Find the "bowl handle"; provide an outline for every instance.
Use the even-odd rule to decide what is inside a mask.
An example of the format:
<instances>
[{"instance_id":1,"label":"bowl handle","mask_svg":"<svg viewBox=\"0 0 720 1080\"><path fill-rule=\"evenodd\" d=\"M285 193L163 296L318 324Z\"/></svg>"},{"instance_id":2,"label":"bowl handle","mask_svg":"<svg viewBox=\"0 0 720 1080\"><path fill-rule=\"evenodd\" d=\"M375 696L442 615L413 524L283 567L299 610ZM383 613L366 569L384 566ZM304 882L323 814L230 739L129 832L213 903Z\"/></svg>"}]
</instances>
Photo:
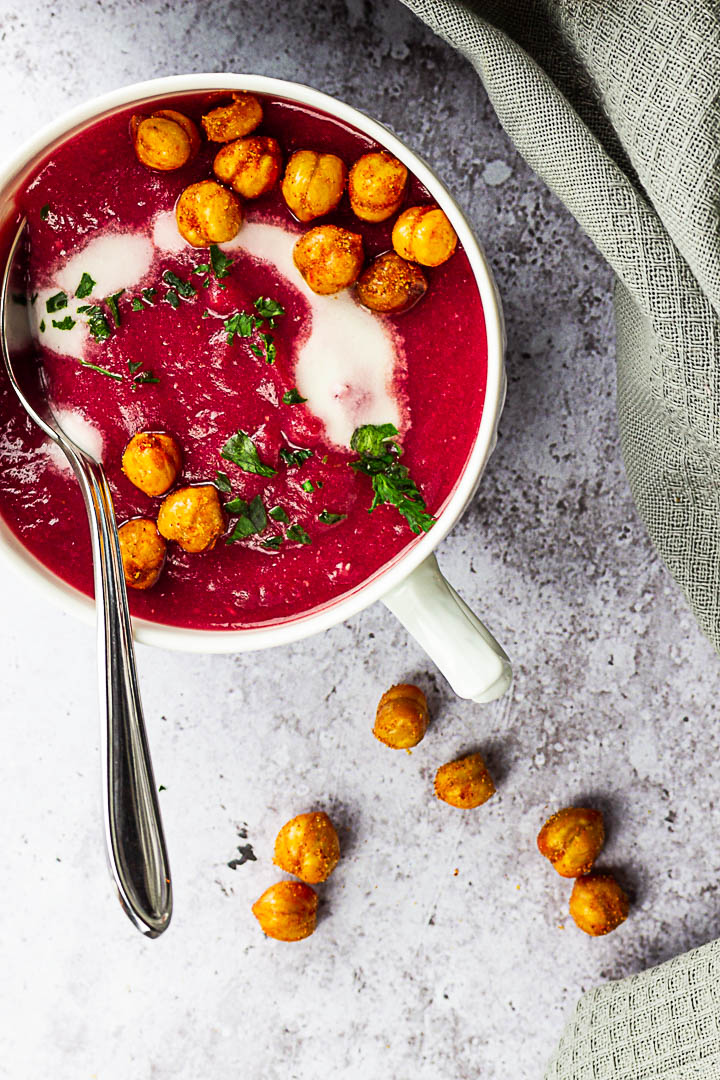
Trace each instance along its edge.
<instances>
[{"instance_id":1,"label":"bowl handle","mask_svg":"<svg viewBox=\"0 0 720 1080\"><path fill-rule=\"evenodd\" d=\"M464 602L442 574L434 555L430 555L403 581L383 597L383 601L435 663L458 696L483 703L498 699L511 686L512 670L508 657L490 632Z\"/></svg>"}]
</instances>

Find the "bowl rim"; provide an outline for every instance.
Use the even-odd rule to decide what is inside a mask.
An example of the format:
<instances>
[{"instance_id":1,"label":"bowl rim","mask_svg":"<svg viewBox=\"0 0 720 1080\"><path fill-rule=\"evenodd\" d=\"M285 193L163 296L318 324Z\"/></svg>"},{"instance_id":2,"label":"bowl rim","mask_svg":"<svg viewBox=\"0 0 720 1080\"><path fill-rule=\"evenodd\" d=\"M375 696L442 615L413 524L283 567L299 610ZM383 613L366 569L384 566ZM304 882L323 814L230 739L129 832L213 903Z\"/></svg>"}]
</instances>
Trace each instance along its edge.
<instances>
[{"instance_id":1,"label":"bowl rim","mask_svg":"<svg viewBox=\"0 0 720 1080\"><path fill-rule=\"evenodd\" d=\"M246 629L206 630L173 626L133 617L133 636L137 642L177 650L210 653L236 653L290 643L322 631L357 614L396 587L429 556L451 530L473 496L497 438L497 427L505 396L504 350L505 334L499 294L487 259L455 199L430 166L387 127L346 102L302 83L255 74L221 72L168 76L127 85L97 96L69 110L47 124L25 142L0 170L0 196L35 159L43 156L53 143L102 116L137 102L138 107L173 94L243 90L286 99L318 109L354 127L389 150L411 170L448 215L469 260L483 306L487 344L487 372L484 404L478 432L461 476L432 529L361 585L319 608L287 619ZM64 610L88 622L95 622L95 601L61 579L30 553L0 516L0 557Z\"/></svg>"}]
</instances>

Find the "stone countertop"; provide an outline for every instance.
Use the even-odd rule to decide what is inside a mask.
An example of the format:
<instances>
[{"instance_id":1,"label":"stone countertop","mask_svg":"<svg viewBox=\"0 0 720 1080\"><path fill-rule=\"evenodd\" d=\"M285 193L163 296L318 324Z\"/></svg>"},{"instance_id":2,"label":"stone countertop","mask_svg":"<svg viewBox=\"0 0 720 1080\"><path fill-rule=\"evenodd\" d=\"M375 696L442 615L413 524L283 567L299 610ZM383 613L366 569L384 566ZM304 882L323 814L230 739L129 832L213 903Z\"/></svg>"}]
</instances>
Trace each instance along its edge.
<instances>
[{"instance_id":1,"label":"stone countertop","mask_svg":"<svg viewBox=\"0 0 720 1080\"><path fill-rule=\"evenodd\" d=\"M318 638L262 654L194 657L139 648L143 693L174 874L176 913L168 935L151 943L132 930L111 892L102 852L93 630L52 608L2 568L0 634L3 668L0 829L4 862L2 1015L4 1031L0 1076L20 1080L50 1075L56 1080L183 1080L235 1076L255 1080L375 1077L379 1080L537 1080L578 995L598 982L632 973L716 936L719 810L712 796L711 769L718 754L718 662L648 540L627 491L616 431L610 272L575 223L514 152L471 68L395 2L173 3L130 0L21 5L0 0L2 153L70 105L125 83L183 71L253 71L311 83L377 116L427 158L457 195L489 255L503 296L508 330L508 398L496 450L474 504L438 552L441 564L459 591L487 620L514 660L516 680L512 694L484 708L457 699L387 611L378 605ZM290 947L262 937L249 905L277 876L270 863L274 834L287 817L310 807L326 808L338 822L345 857L322 893L322 918L315 937ZM605 939L588 939L567 918L568 886L537 855L534 836L548 812L574 801L603 808L610 832L601 866L613 868L635 898L629 922ZM434 724L413 754L392 754L369 733L381 690L399 680L416 680L428 690ZM482 749L498 782L499 794L477 813L460 814L432 798L436 765L469 748ZM249 843L257 860L228 866Z\"/></svg>"}]
</instances>

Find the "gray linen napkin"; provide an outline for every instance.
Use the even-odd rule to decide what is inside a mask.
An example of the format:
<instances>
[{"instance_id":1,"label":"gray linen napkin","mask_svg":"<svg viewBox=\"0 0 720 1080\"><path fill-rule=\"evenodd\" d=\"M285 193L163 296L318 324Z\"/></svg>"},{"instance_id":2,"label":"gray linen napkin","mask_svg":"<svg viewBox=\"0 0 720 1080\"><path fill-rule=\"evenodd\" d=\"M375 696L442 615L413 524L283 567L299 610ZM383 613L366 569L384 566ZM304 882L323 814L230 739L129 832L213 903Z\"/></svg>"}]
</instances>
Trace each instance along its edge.
<instances>
[{"instance_id":1,"label":"gray linen napkin","mask_svg":"<svg viewBox=\"0 0 720 1080\"><path fill-rule=\"evenodd\" d=\"M704 632L720 651L720 200L720 5L712 0L402 0L470 60L479 73L500 120L527 162L565 203L616 272L617 391L621 444L631 490L654 544L685 593Z\"/></svg>"},{"instance_id":2,"label":"gray linen napkin","mask_svg":"<svg viewBox=\"0 0 720 1080\"><path fill-rule=\"evenodd\" d=\"M622 449L632 494L655 545L685 593L704 632L720 651L720 103L720 5L715 0L416 0L402 1L468 58L479 73L500 120L520 152L575 216L616 272L617 394ZM720 1080L720 943L712 943L642 974L593 990L581 1000L546 1076L551 1080Z\"/></svg>"}]
</instances>

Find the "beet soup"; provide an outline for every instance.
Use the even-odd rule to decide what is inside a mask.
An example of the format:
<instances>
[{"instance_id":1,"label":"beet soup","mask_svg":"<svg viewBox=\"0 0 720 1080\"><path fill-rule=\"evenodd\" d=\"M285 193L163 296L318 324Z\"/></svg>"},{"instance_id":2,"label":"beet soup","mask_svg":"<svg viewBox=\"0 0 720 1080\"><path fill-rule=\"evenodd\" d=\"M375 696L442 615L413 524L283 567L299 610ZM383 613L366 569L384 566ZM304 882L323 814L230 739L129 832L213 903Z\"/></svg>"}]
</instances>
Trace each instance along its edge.
<instances>
[{"instance_id":1,"label":"beet soup","mask_svg":"<svg viewBox=\"0 0 720 1080\"><path fill-rule=\"evenodd\" d=\"M346 192L332 213L302 223L288 209L278 181L270 192L241 202L245 219L234 240L209 247L191 247L178 232L174 207L186 187L213 178L213 160L222 145L203 137L195 157L173 172L150 169L136 157L130 117L163 109L179 110L202 130L201 118L231 94L178 95L101 118L63 142L34 171L17 200L29 223L28 306L53 405L69 435L104 462L119 524L140 517L156 521L163 498L146 496L122 471L122 452L137 432L169 432L182 449L182 468L174 486L215 485L225 508L226 531L212 549L195 554L170 541L162 574L151 589L128 589L132 615L169 625L212 630L256 627L310 612L358 588L418 539L410 519L390 500L370 509L374 494L372 470L351 467L363 457L349 445L354 431L366 425L393 425L398 434L384 448L401 447L400 460L430 515L439 515L462 474L478 431L485 394L487 353L483 312L472 270L461 245L443 265L424 268L428 291L410 311L384 315L361 305L352 287L328 296L312 292L294 264L292 251L299 237L318 224L333 224L362 236L365 264L392 248L392 226L404 208L433 204L428 191L410 174L401 207L387 221L363 221L354 214ZM62 454L27 418L2 373L0 384L0 514L26 548L59 577L87 595L93 594L90 542L81 492ZM329 115L283 100L259 96L263 115L256 134L276 138L285 161L295 150L308 148L340 157L348 166L379 145ZM238 433L260 471L249 471L243 457L220 455Z\"/></svg>"}]
</instances>

